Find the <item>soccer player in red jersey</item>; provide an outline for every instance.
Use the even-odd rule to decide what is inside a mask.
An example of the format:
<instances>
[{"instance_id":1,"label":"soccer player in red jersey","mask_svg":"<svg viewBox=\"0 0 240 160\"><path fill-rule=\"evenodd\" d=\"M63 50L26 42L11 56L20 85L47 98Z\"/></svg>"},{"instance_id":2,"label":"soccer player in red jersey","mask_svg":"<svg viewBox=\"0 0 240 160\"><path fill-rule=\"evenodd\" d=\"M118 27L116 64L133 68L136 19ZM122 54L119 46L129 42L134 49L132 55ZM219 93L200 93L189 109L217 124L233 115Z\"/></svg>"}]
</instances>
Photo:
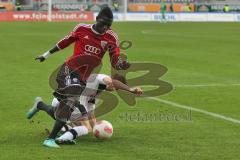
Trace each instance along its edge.
<instances>
[{"instance_id":1,"label":"soccer player in red jersey","mask_svg":"<svg viewBox=\"0 0 240 160\"><path fill-rule=\"evenodd\" d=\"M78 100L81 94L85 87L85 82L88 77L91 73L93 69L97 67L101 62L102 57L104 56L105 52L109 52L112 67L118 70L121 69L125 70L129 68L130 64L120 58L120 51L118 39L117 35L114 31L110 29L113 21L113 15L111 9L108 7L106 7L101 10L96 18L96 24L81 24L77 25L71 33L67 36L61 40L51 49L45 53L35 58L41 62L46 60L48 56L58 51L67 47L74 42L74 48L73 55L67 59L60 69L56 79L59 87L55 90L54 95L60 102L60 104L58 108L54 114L56 119L55 123L51 132L48 138L44 141L43 145L49 147L60 148L55 142L56 135L66 123L66 122L70 117L74 106L79 106L81 109L81 105ZM38 112L38 107L49 107L40 100L36 100L34 105L34 109L30 111L27 115L29 119L36 113Z\"/></svg>"}]
</instances>

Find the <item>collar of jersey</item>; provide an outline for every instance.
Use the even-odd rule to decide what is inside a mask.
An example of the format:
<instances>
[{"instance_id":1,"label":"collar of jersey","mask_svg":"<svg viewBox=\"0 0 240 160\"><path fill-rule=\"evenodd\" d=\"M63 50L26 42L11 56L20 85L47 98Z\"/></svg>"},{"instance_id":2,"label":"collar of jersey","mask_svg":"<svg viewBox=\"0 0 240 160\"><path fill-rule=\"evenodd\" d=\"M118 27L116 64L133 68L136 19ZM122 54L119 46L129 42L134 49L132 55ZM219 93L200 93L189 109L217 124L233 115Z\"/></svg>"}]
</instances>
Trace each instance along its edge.
<instances>
[{"instance_id":1,"label":"collar of jersey","mask_svg":"<svg viewBox=\"0 0 240 160\"><path fill-rule=\"evenodd\" d=\"M99 33L93 29L93 23L91 26L91 30L96 34L100 35L104 35L106 33L99 34L101 33Z\"/></svg>"}]
</instances>

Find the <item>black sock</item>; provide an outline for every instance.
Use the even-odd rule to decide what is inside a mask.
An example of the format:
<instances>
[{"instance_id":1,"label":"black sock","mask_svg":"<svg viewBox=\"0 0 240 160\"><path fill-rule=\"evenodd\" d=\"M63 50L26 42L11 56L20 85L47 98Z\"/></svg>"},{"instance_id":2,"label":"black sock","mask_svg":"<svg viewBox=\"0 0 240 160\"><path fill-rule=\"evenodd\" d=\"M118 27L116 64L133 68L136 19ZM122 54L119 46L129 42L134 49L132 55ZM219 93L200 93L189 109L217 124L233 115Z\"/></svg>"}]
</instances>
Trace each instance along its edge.
<instances>
[{"instance_id":1,"label":"black sock","mask_svg":"<svg viewBox=\"0 0 240 160\"><path fill-rule=\"evenodd\" d=\"M49 139L55 139L58 133L61 129L61 128L67 123L59 120L56 120L54 124L53 128L49 136Z\"/></svg>"},{"instance_id":2,"label":"black sock","mask_svg":"<svg viewBox=\"0 0 240 160\"><path fill-rule=\"evenodd\" d=\"M68 128L70 127L66 124L63 126L65 130L65 132L70 130L72 128Z\"/></svg>"},{"instance_id":3,"label":"black sock","mask_svg":"<svg viewBox=\"0 0 240 160\"><path fill-rule=\"evenodd\" d=\"M55 119L54 112L54 111L53 107L48 105L43 102L39 102L37 106L37 107L39 110L43 110L44 111L54 119Z\"/></svg>"},{"instance_id":4,"label":"black sock","mask_svg":"<svg viewBox=\"0 0 240 160\"><path fill-rule=\"evenodd\" d=\"M69 132L73 135L73 139L76 139L78 135L77 131L73 129L69 130Z\"/></svg>"}]
</instances>

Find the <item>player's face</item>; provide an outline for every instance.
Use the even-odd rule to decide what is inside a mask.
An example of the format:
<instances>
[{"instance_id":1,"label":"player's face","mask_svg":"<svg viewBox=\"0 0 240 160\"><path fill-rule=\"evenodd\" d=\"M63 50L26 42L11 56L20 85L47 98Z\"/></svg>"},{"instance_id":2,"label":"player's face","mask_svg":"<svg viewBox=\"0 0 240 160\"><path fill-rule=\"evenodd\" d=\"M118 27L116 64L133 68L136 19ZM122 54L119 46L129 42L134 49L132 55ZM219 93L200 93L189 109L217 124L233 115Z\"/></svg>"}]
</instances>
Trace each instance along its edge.
<instances>
[{"instance_id":1,"label":"player's face","mask_svg":"<svg viewBox=\"0 0 240 160\"><path fill-rule=\"evenodd\" d=\"M103 16L102 17L98 17L97 20L96 26L96 30L101 34L105 33L111 26L113 21L113 20Z\"/></svg>"}]
</instances>

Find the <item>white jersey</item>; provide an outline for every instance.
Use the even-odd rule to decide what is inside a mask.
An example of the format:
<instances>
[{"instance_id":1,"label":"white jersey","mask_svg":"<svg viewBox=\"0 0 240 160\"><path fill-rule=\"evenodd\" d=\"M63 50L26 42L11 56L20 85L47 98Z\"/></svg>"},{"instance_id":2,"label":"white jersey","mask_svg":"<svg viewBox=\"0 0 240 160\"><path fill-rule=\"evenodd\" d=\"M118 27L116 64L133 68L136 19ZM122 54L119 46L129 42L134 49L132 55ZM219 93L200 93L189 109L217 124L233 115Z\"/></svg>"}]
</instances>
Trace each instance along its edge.
<instances>
[{"instance_id":1,"label":"white jersey","mask_svg":"<svg viewBox=\"0 0 240 160\"><path fill-rule=\"evenodd\" d=\"M99 86L103 85L107 86L106 85L104 82L104 78L109 77L108 75L102 74L91 74L87 80L86 87L83 91L79 99L81 105L82 104L85 108L87 113L92 112L95 110L95 104L97 103L97 99L99 96ZM70 120L70 122L72 118L73 119L75 120L80 118L81 117L82 117L81 113L78 108L75 107L74 111L72 113ZM57 107L60 103L55 97L52 102L52 106L55 107Z\"/></svg>"},{"instance_id":2,"label":"white jersey","mask_svg":"<svg viewBox=\"0 0 240 160\"><path fill-rule=\"evenodd\" d=\"M80 104L81 104L86 107L87 112L94 110L95 110L95 105L97 102L99 95L99 88L102 84L103 85L106 87L106 84L104 82L104 78L109 77L109 76L102 74L93 74L88 78L85 90L82 93L80 97Z\"/></svg>"}]
</instances>

